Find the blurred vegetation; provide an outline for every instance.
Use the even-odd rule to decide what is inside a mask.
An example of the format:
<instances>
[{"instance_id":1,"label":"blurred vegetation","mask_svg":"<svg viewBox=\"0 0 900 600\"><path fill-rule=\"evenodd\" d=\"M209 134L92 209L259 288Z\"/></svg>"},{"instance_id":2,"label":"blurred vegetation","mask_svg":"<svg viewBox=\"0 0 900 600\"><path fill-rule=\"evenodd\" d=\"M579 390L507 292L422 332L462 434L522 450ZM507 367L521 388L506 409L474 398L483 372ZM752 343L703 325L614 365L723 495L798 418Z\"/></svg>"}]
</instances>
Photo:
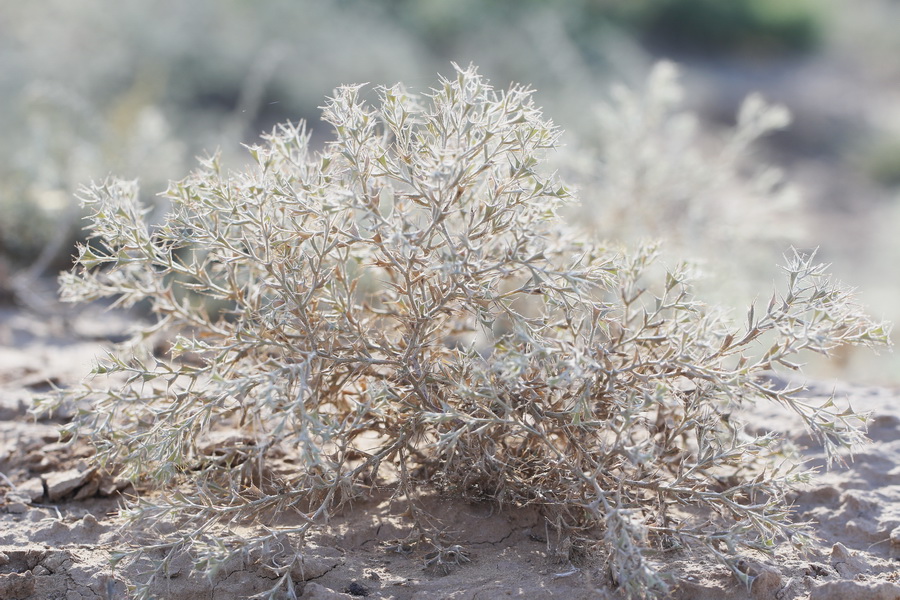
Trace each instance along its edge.
<instances>
[{"instance_id":1,"label":"blurred vegetation","mask_svg":"<svg viewBox=\"0 0 900 600\"><path fill-rule=\"evenodd\" d=\"M890 138L875 141L861 153L860 161L862 170L868 174L873 180L885 186L891 187L900 186L900 138Z\"/></svg>"},{"instance_id":2,"label":"blurred vegetation","mask_svg":"<svg viewBox=\"0 0 900 600\"><path fill-rule=\"evenodd\" d=\"M704 53L749 54L784 54L809 52L817 49L821 41L821 12L808 0L638 0L623 3L607 0L575 0L564 3L547 0L498 0L488 3L471 0L448 2L441 0L383 0L383 5L392 18L444 53L452 51L459 40L474 29L500 26L510 18L551 9L556 10L581 49L590 52L590 38L602 35L613 27L623 28L651 45L669 49ZM363 4L360 0L348 4Z\"/></svg>"},{"instance_id":3,"label":"blurred vegetation","mask_svg":"<svg viewBox=\"0 0 900 600\"><path fill-rule=\"evenodd\" d=\"M622 3L622 7L615 10L616 17L631 28L649 44L669 50L678 50L706 55L736 54L768 57L809 52L817 49L822 39L820 11L807 0L642 0L628 3Z\"/></svg>"}]
</instances>

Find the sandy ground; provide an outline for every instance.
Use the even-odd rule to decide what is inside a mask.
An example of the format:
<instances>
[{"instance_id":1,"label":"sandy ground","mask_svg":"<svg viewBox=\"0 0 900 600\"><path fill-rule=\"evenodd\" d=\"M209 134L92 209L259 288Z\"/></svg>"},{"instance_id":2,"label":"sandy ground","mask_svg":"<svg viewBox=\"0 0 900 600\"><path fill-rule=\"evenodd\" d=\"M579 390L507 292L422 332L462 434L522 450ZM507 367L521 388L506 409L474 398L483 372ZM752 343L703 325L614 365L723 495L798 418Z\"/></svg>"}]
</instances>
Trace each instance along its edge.
<instances>
[{"instance_id":1,"label":"sandy ground","mask_svg":"<svg viewBox=\"0 0 900 600\"><path fill-rule=\"evenodd\" d=\"M49 382L65 386L81 379L104 340L122 330L123 320L96 314L75 318L64 335L59 321L0 306L0 599L73 600L128 598L127 584L137 576L136 569L112 569L109 553L123 546L117 509L122 494L133 492L119 481L94 473L87 461L89 450L84 446L65 447L57 443L58 420L34 421L26 412L32 394L46 390ZM401 514L405 508L386 496L356 505L335 519L330 529L311 539L296 577L299 597L322 599L364 597L402 600L523 598L542 599L618 598L601 566L588 563L574 566L554 560L556 542L537 510L495 508L424 495L422 504L432 521L467 552L470 560L447 571L426 568L425 557L396 543L410 531ZM747 556L747 570L754 578L750 590L737 582L726 569L703 558L674 554L666 565L675 578L674 599L833 600L900 600L900 391L831 383L813 385L815 393L849 395L855 408L873 411L869 434L874 442L856 455L851 467L826 473L795 496L798 518L816 520L820 545L803 558L782 547L774 557ZM186 561L174 561L169 579L155 589L156 597L191 600L244 598L271 586L270 574L249 564L227 565L213 581L190 575ZM810 444L796 420L780 408L758 406L752 418L754 428L774 427L789 434L800 446ZM804 451L813 464L823 464L821 450L813 446Z\"/></svg>"}]
</instances>

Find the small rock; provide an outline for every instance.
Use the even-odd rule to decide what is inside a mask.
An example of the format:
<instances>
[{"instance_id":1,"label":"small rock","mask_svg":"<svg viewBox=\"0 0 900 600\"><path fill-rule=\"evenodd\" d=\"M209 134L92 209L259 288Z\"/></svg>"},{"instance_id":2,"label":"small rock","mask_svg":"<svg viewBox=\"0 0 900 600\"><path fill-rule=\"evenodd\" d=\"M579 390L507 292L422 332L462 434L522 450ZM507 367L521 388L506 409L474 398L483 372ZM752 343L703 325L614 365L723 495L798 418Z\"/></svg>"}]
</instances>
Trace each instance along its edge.
<instances>
[{"instance_id":1,"label":"small rock","mask_svg":"<svg viewBox=\"0 0 900 600\"><path fill-rule=\"evenodd\" d=\"M782 579L780 573L773 569L765 567L760 569L758 573L754 578L751 585L751 591L752 595L755 600L776 600L776 592L782 588Z\"/></svg>"},{"instance_id":2,"label":"small rock","mask_svg":"<svg viewBox=\"0 0 900 600\"><path fill-rule=\"evenodd\" d=\"M342 555L338 550L331 548L314 546L310 544L304 550L302 560L295 564L291 571L291 575L295 578L295 581L308 581L320 577L337 566L342 562Z\"/></svg>"},{"instance_id":3,"label":"small rock","mask_svg":"<svg viewBox=\"0 0 900 600\"><path fill-rule=\"evenodd\" d=\"M748 561L741 559L736 565L739 570L747 575L751 578L751 592L754 600L775 600L775 594L781 587L781 576L779 572L768 566Z\"/></svg>"},{"instance_id":4,"label":"small rock","mask_svg":"<svg viewBox=\"0 0 900 600\"><path fill-rule=\"evenodd\" d=\"M0 552L0 566L4 566L10 562L9 556L5 553L4 552Z\"/></svg>"},{"instance_id":5,"label":"small rock","mask_svg":"<svg viewBox=\"0 0 900 600\"><path fill-rule=\"evenodd\" d=\"M71 559L66 552L52 552L45 557L41 563L41 565L47 569L49 573L59 573L72 563ZM35 569L35 574L38 574Z\"/></svg>"},{"instance_id":6,"label":"small rock","mask_svg":"<svg viewBox=\"0 0 900 600\"><path fill-rule=\"evenodd\" d=\"M48 474L45 479L47 487L48 497L51 502L59 500L71 493L83 485L92 473L89 471L80 471L75 469Z\"/></svg>"},{"instance_id":7,"label":"small rock","mask_svg":"<svg viewBox=\"0 0 900 600\"><path fill-rule=\"evenodd\" d=\"M27 519L32 522L37 523L41 521L48 516L48 513L41 509L35 509L28 510Z\"/></svg>"},{"instance_id":8,"label":"small rock","mask_svg":"<svg viewBox=\"0 0 900 600\"><path fill-rule=\"evenodd\" d=\"M370 590L365 586L353 580L347 587L344 591L352 596L357 596L355 597L364 596L362 597L370 595Z\"/></svg>"},{"instance_id":9,"label":"small rock","mask_svg":"<svg viewBox=\"0 0 900 600\"><path fill-rule=\"evenodd\" d=\"M879 582L842 580L830 582L814 587L810 592L809 600L900 600L900 585L888 582Z\"/></svg>"},{"instance_id":10,"label":"small rock","mask_svg":"<svg viewBox=\"0 0 900 600\"><path fill-rule=\"evenodd\" d=\"M193 569L193 563L190 554L186 551L182 551L169 558L165 572L166 578L173 579L183 576L189 575Z\"/></svg>"},{"instance_id":11,"label":"small rock","mask_svg":"<svg viewBox=\"0 0 900 600\"><path fill-rule=\"evenodd\" d=\"M11 573L0 575L0 598L7 600L23 600L32 597L35 587L35 579L34 575L30 570L23 573Z\"/></svg>"},{"instance_id":12,"label":"small rock","mask_svg":"<svg viewBox=\"0 0 900 600\"><path fill-rule=\"evenodd\" d=\"M857 575L868 570L869 565L859 558L854 555L841 543L835 543L832 549L831 558L831 564L841 577L851 579Z\"/></svg>"},{"instance_id":13,"label":"small rock","mask_svg":"<svg viewBox=\"0 0 900 600\"><path fill-rule=\"evenodd\" d=\"M104 475L99 480L98 495L105 497L110 496L128 487L130 483L127 479L117 478L108 475Z\"/></svg>"},{"instance_id":14,"label":"small rock","mask_svg":"<svg viewBox=\"0 0 900 600\"><path fill-rule=\"evenodd\" d=\"M29 509L28 505L20 501L16 501L10 502L5 506L6 511L11 514L22 514L26 513Z\"/></svg>"},{"instance_id":15,"label":"small rock","mask_svg":"<svg viewBox=\"0 0 900 600\"><path fill-rule=\"evenodd\" d=\"M100 479L95 477L87 481L76 493L73 500L80 500L90 498L96 495L100 485Z\"/></svg>"},{"instance_id":16,"label":"small rock","mask_svg":"<svg viewBox=\"0 0 900 600\"><path fill-rule=\"evenodd\" d=\"M12 490L4 494L3 499L5 503L20 502L26 503L30 503L31 501L28 495L24 493L20 492L16 490Z\"/></svg>"},{"instance_id":17,"label":"small rock","mask_svg":"<svg viewBox=\"0 0 900 600\"><path fill-rule=\"evenodd\" d=\"M345 594L339 593L326 587L314 582L310 582L305 585L302 598L309 600L345 600L352 597Z\"/></svg>"},{"instance_id":18,"label":"small rock","mask_svg":"<svg viewBox=\"0 0 900 600\"><path fill-rule=\"evenodd\" d=\"M848 548L842 543L839 542L834 544L832 550L831 555L831 559L832 563L837 562L845 562L853 557L852 556Z\"/></svg>"},{"instance_id":19,"label":"small rock","mask_svg":"<svg viewBox=\"0 0 900 600\"><path fill-rule=\"evenodd\" d=\"M106 497L111 495L116 492L116 488L115 481L113 477L107 475L103 475L99 480L98 495Z\"/></svg>"},{"instance_id":20,"label":"small rock","mask_svg":"<svg viewBox=\"0 0 900 600\"><path fill-rule=\"evenodd\" d=\"M32 569L32 573L36 576L43 576L50 575L51 571L42 565L38 565Z\"/></svg>"},{"instance_id":21,"label":"small rock","mask_svg":"<svg viewBox=\"0 0 900 600\"><path fill-rule=\"evenodd\" d=\"M891 531L890 536L890 541L892 545L896 545L900 546L900 525Z\"/></svg>"},{"instance_id":22,"label":"small rock","mask_svg":"<svg viewBox=\"0 0 900 600\"><path fill-rule=\"evenodd\" d=\"M96 527L98 524L98 520L92 513L88 513L83 516L82 520L82 524L85 529L90 529Z\"/></svg>"},{"instance_id":23,"label":"small rock","mask_svg":"<svg viewBox=\"0 0 900 600\"><path fill-rule=\"evenodd\" d=\"M49 456L41 454L39 460L36 465L30 466L33 471L44 473L59 468L61 465L60 460L54 456Z\"/></svg>"},{"instance_id":24,"label":"small rock","mask_svg":"<svg viewBox=\"0 0 900 600\"><path fill-rule=\"evenodd\" d=\"M43 500L44 492L44 488L43 481L39 478L35 477L17 486L17 491L18 493L26 496L30 502L40 502Z\"/></svg>"}]
</instances>

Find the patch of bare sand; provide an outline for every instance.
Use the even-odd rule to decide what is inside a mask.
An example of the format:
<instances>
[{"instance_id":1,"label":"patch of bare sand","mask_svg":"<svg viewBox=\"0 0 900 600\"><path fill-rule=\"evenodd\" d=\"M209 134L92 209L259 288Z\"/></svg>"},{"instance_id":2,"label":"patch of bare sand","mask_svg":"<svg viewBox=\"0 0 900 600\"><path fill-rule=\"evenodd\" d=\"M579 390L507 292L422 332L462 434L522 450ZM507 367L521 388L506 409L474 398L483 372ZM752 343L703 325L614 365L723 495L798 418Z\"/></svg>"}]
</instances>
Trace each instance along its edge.
<instances>
[{"instance_id":1,"label":"patch of bare sand","mask_svg":"<svg viewBox=\"0 0 900 600\"><path fill-rule=\"evenodd\" d=\"M131 492L123 483L90 467L86 447L58 445L55 431L65 415L35 423L25 412L32 393L45 389L47 381L66 386L81 379L99 349L97 343L72 334L60 335L45 321L11 309L0 309L0 482L0 599L103 600L127 597L127 584L139 576L140 564L113 569L108 558L125 544L117 529L123 523L117 513L120 494ZM432 525L443 533L451 550L440 565L427 566L430 556L403 543L411 527L403 515L407 505L384 492L335 516L329 529L310 538L295 577L301 598L331 599L363 597L400 600L524 598L543 599L619 598L602 564L587 562L572 564L561 558L565 545L536 509L504 509L424 494L420 502ZM836 383L816 386L816 394L847 393L857 409L873 411L869 434L874 442L856 455L850 466L825 473L795 496L798 518L816 520L820 542L810 555L800 557L780 547L774 557L748 556L744 568L754 581L748 590L724 568L705 558L676 553L662 560L673 575L674 598L681 600L900 600L900 404L897 391ZM172 561L168 578L155 588L156 597L177 600L244 598L272 586L272 574L238 560L226 565L212 581L191 574L186 556ZM757 406L752 417L757 428L785 431L799 444L811 446L804 454L815 464L824 466L824 456L803 433L797 418L778 406ZM80 324L80 330L114 329L109 323Z\"/></svg>"}]
</instances>

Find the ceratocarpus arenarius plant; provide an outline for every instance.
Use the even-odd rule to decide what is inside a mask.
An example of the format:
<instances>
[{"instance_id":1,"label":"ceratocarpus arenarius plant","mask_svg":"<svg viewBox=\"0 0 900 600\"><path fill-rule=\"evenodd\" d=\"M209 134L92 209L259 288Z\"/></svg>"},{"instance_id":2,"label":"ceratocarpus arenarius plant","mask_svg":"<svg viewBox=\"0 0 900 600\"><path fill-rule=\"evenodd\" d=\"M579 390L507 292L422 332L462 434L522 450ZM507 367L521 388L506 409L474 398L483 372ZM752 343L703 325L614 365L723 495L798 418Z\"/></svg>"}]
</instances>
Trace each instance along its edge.
<instances>
[{"instance_id":1,"label":"ceratocarpus arenarius plant","mask_svg":"<svg viewBox=\"0 0 900 600\"><path fill-rule=\"evenodd\" d=\"M89 188L82 199L92 212L90 244L80 248L75 270L62 276L62 297L73 302L115 297L122 306L147 301L157 321L98 364L93 381L46 404L75 401L80 408L68 431L91 438L99 464L118 466L150 493L130 512L135 518L176 520L155 550L190 551L197 568L212 571L235 553L267 562L277 578L272 594L293 595L305 532L324 523L339 505L384 485L410 497L412 539L430 562L466 562L464 548L446 548L416 517L415 484L426 482L446 493L511 505L539 505L551 523L593 557L630 598L665 593L668 583L654 557L656 549L700 549L730 564L742 549L771 550L779 538L800 546L807 540L808 526L791 522L784 494L809 473L783 460L776 436L746 434L737 410L759 400L779 402L795 410L831 456L862 441L863 418L832 403L811 403L800 388L774 387L766 375L793 364L801 351L825 353L842 344L885 345L887 328L870 320L810 257L793 252L784 268L788 285L735 324L693 298L684 269L658 270L654 246L612 253L566 228L556 211L571 195L552 175L542 172L542 154L555 148L560 134L532 103L530 90L518 86L498 93L473 68L459 69L429 94L417 97L401 87L380 88L374 107L361 100L360 86L341 87L323 109L335 138L313 153L303 126L283 125L250 150L256 165L242 173L223 173L215 156L165 193L173 207L161 225L148 226L135 183L113 180ZM249 522L273 511L295 511L296 525L239 535L224 525ZM211 457L202 450L203 439L236 427L243 434L227 456ZM268 468L274 457L294 456L290 470Z\"/></svg>"}]
</instances>

